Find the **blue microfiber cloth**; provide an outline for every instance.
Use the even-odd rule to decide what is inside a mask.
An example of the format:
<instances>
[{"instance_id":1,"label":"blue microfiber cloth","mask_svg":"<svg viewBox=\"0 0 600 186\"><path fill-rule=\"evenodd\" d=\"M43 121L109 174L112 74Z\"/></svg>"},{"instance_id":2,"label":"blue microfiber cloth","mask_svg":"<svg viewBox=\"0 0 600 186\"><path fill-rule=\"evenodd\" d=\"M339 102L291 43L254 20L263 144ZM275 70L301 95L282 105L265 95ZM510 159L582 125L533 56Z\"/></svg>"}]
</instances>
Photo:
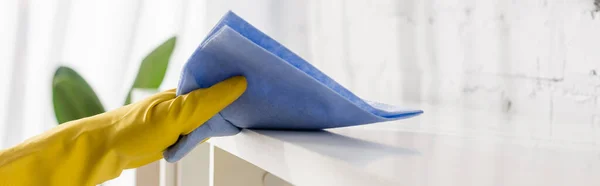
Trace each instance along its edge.
<instances>
[{"instance_id":1,"label":"blue microfiber cloth","mask_svg":"<svg viewBox=\"0 0 600 186\"><path fill-rule=\"evenodd\" d=\"M185 65L182 73L176 95L186 94L196 89L209 87L217 83L233 76L241 75L246 77L248 84L246 92L237 100L190 134L181 137L176 144L167 149L163 155L167 161L172 162L179 160L199 143L209 137L232 135L239 132L241 128L264 129L303 130L315 130L329 128L351 126L407 118L421 114L422 110L405 110L389 105L366 101L361 99L276 41L254 27L232 12L228 12L213 29Z\"/></svg>"}]
</instances>

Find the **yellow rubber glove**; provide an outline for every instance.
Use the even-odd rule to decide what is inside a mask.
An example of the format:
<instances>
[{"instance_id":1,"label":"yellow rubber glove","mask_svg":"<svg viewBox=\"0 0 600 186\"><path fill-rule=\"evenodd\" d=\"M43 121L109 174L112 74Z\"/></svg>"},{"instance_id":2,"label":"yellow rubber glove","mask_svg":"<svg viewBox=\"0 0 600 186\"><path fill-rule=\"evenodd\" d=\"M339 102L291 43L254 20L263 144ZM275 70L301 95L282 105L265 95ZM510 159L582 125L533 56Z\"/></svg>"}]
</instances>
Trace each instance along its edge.
<instances>
[{"instance_id":1,"label":"yellow rubber glove","mask_svg":"<svg viewBox=\"0 0 600 186\"><path fill-rule=\"evenodd\" d=\"M175 143L180 135L188 134L239 97L246 90L246 80L242 77L233 77L206 89L197 90L185 95L176 97L174 90L165 91L139 102L98 115L66 123L28 140L14 147L0 151L0 185L51 185L95 185L119 176L124 169L142 166L162 158L162 153L166 148Z\"/></svg>"}]
</instances>

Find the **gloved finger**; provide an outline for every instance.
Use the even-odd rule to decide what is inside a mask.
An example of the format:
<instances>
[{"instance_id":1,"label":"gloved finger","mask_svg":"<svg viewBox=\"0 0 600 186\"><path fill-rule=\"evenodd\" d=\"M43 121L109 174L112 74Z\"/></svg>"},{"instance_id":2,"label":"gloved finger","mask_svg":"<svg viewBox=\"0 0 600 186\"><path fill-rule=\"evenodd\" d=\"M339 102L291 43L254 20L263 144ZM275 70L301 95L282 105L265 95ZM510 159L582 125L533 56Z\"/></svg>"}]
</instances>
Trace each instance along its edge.
<instances>
[{"instance_id":1,"label":"gloved finger","mask_svg":"<svg viewBox=\"0 0 600 186\"><path fill-rule=\"evenodd\" d=\"M163 91L155 94L145 99L146 100L151 100L161 102L165 101L170 100L176 97L176 89L168 89L170 90Z\"/></svg>"},{"instance_id":2,"label":"gloved finger","mask_svg":"<svg viewBox=\"0 0 600 186\"><path fill-rule=\"evenodd\" d=\"M247 85L246 79L241 76L236 76L223 81L205 89L201 89L193 91L185 95L179 96L173 100L172 105L179 105L179 110L172 113L171 117L175 117L179 120L178 125L182 126L181 134L188 134L233 102L243 94L246 89Z\"/></svg>"}]
</instances>

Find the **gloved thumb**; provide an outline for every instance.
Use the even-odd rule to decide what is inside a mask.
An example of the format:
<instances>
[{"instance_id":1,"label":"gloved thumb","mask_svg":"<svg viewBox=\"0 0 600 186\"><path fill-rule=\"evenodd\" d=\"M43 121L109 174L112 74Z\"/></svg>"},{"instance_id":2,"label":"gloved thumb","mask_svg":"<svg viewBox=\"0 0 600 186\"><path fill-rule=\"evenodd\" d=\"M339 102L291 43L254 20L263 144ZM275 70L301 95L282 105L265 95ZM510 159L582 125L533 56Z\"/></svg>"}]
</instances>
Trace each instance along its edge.
<instances>
[{"instance_id":1,"label":"gloved thumb","mask_svg":"<svg viewBox=\"0 0 600 186\"><path fill-rule=\"evenodd\" d=\"M223 81L208 88L195 90L185 95L179 96L170 101L169 118L173 118L176 122L177 128L182 129L179 135L185 135L190 133L237 99L243 94L246 89L247 85L246 79L241 76L236 76Z\"/></svg>"}]
</instances>

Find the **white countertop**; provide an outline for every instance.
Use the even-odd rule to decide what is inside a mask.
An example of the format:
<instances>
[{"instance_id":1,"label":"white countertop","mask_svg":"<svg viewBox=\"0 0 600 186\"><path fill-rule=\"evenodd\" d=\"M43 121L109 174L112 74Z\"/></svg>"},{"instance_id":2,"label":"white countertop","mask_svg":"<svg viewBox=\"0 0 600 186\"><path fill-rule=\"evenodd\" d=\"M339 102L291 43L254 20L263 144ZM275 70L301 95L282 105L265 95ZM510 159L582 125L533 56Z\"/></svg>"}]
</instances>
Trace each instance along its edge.
<instances>
[{"instance_id":1,"label":"white countertop","mask_svg":"<svg viewBox=\"0 0 600 186\"><path fill-rule=\"evenodd\" d=\"M320 131L282 131L244 130L239 134L231 137L213 138L209 142L295 185L495 185L600 185L600 150L596 144L581 144L548 140L536 134L535 122L547 122L542 119L526 119L522 117L490 114L482 111L474 111L461 109L428 107L425 114L416 118L393 122Z\"/></svg>"}]
</instances>

